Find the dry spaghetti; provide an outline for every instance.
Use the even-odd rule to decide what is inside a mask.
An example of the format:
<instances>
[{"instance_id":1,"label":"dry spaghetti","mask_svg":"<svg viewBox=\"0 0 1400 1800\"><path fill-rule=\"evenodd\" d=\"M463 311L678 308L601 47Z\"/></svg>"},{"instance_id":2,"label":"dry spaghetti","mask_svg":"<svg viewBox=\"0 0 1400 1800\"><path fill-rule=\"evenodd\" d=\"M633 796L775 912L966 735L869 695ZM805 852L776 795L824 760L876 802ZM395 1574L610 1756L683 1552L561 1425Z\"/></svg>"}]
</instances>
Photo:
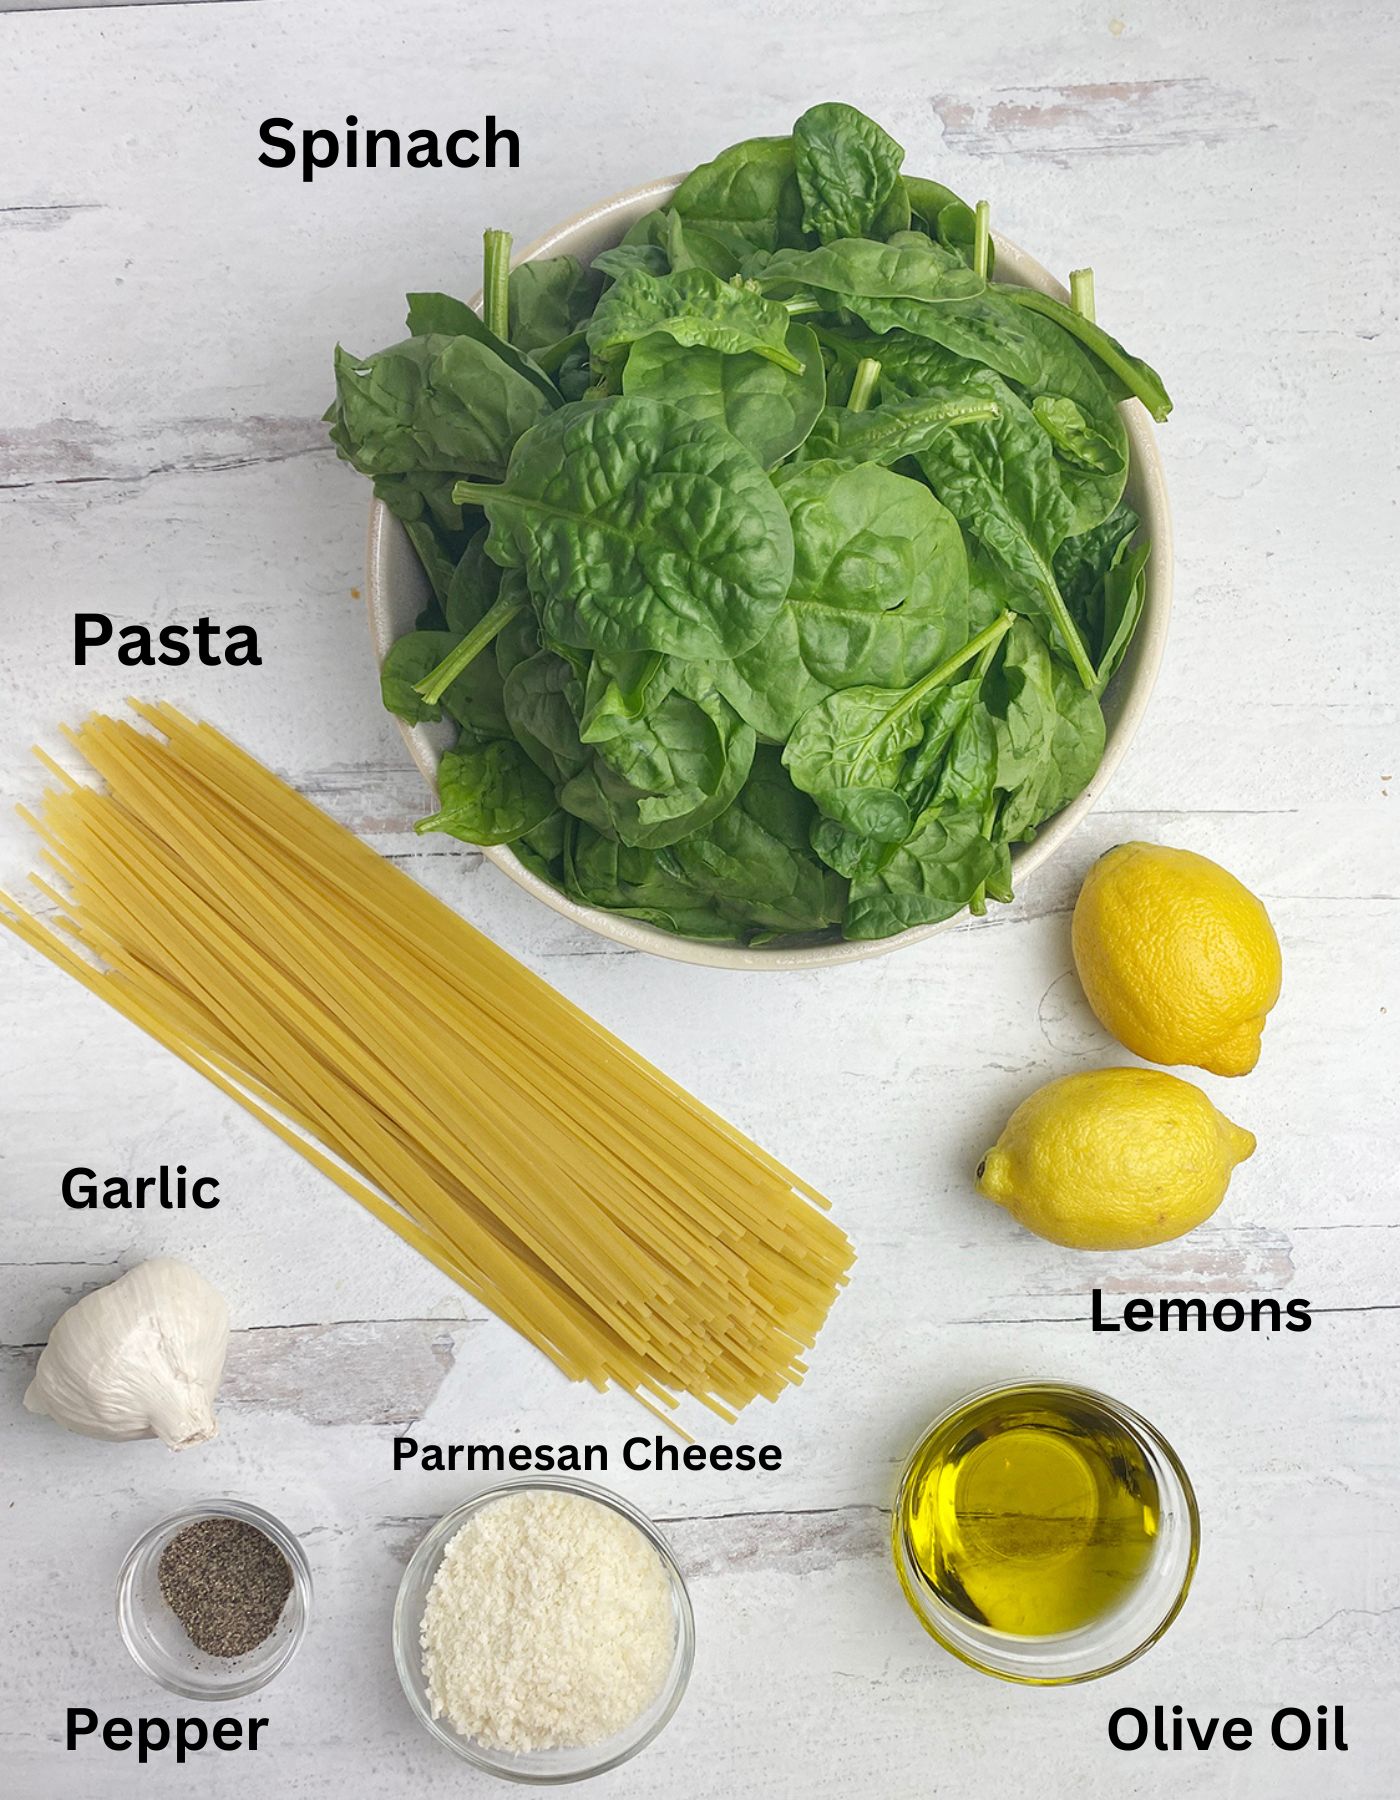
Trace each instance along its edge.
<instances>
[{"instance_id":1,"label":"dry spaghetti","mask_svg":"<svg viewBox=\"0 0 1400 1800\"><path fill-rule=\"evenodd\" d=\"M686 1392L722 1415L801 1379L809 1348L853 1261L848 1239L825 1214L821 1196L217 731L165 705L136 707L160 735L97 714L67 736L105 785L82 785L44 756L59 781L30 822L67 891L33 878L56 910L57 931L1 893L0 921L248 1108L376 1216L579 1380L618 1385L671 1407Z\"/></svg>"}]
</instances>

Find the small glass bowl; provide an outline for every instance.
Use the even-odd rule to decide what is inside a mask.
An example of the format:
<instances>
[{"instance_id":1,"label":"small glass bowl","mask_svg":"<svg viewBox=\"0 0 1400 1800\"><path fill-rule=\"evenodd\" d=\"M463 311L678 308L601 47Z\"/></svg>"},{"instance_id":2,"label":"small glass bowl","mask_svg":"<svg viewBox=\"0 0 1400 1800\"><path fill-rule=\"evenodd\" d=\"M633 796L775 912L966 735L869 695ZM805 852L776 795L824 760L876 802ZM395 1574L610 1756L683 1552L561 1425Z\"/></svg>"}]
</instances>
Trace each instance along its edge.
<instances>
[{"instance_id":1,"label":"small glass bowl","mask_svg":"<svg viewBox=\"0 0 1400 1800\"><path fill-rule=\"evenodd\" d=\"M590 1483L568 1479L524 1477L497 1483L442 1517L420 1542L406 1568L397 1593L392 1630L395 1663L403 1689L415 1714L431 1735L475 1767L507 1780L535 1785L560 1785L602 1774L635 1756L659 1734L681 1702L692 1670L695 1647L693 1614L686 1586L665 1539L645 1515L620 1498ZM478 1511L506 1495L529 1490L548 1490L577 1495L608 1507L632 1524L657 1553L669 1585L675 1624L675 1644L670 1669L656 1698L636 1719L608 1740L592 1746L512 1753L487 1747L458 1733L445 1718L434 1718L423 1672L420 1632L427 1597L445 1550L462 1525Z\"/></svg>"},{"instance_id":2,"label":"small glass bowl","mask_svg":"<svg viewBox=\"0 0 1400 1800\"><path fill-rule=\"evenodd\" d=\"M1172 1447L1148 1421L1122 1404L1094 1390L1063 1383L1016 1383L973 1391L939 1414L923 1433L906 1461L892 1515L892 1548L896 1570L906 1598L925 1630L945 1649L980 1672L1025 1685L1050 1686L1082 1682L1107 1675L1140 1657L1162 1636L1183 1608L1199 1553L1199 1514L1190 1480ZM1021 1396L1068 1397L1087 1403L1136 1442L1157 1484L1159 1509L1158 1532L1151 1560L1129 1595L1118 1607L1076 1630L1042 1637L1019 1636L980 1624L944 1603L925 1580L906 1540L903 1522L905 1489L926 1445L954 1414L1005 1392Z\"/></svg>"},{"instance_id":3,"label":"small glass bowl","mask_svg":"<svg viewBox=\"0 0 1400 1800\"><path fill-rule=\"evenodd\" d=\"M259 1690L291 1661L306 1633L312 1595L312 1580L306 1557L296 1537L275 1517L255 1506L229 1498L195 1502L159 1522L139 1537L126 1556L117 1581L117 1616L123 1642L138 1667L167 1689L188 1698L211 1701L233 1700ZM229 1517L254 1527L275 1544L288 1564L293 1581L277 1625L265 1640L242 1657L218 1658L199 1650L161 1594L158 1566L166 1546L184 1527L211 1517Z\"/></svg>"}]
</instances>

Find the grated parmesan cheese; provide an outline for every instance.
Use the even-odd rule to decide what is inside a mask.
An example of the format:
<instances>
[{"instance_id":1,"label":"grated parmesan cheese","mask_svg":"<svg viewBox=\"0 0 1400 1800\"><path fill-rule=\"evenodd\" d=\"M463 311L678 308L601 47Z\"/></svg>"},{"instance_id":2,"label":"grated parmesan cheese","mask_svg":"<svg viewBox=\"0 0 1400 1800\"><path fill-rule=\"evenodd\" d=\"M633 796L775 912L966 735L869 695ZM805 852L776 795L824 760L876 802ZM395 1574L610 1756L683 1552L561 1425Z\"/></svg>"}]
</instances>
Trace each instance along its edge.
<instances>
[{"instance_id":1,"label":"grated parmesan cheese","mask_svg":"<svg viewBox=\"0 0 1400 1800\"><path fill-rule=\"evenodd\" d=\"M424 1676L434 1717L445 1716L457 1731L486 1747L513 1753L599 1744L627 1726L657 1698L670 1666L675 1646L675 1622L667 1574L654 1548L627 1518L586 1496L535 1488L501 1497L468 1519L448 1544L426 1599L421 1631Z\"/></svg>"}]
</instances>

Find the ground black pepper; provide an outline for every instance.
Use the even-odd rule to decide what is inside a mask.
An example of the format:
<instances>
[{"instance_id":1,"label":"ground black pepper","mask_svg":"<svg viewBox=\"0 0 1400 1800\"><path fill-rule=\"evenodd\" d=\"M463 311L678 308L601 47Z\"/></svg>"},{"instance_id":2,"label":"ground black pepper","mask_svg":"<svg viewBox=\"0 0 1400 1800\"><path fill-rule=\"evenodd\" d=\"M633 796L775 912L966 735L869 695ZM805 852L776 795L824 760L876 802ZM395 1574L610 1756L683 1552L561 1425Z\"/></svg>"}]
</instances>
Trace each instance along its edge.
<instances>
[{"instance_id":1,"label":"ground black pepper","mask_svg":"<svg viewBox=\"0 0 1400 1800\"><path fill-rule=\"evenodd\" d=\"M161 1555L158 1576L162 1595L197 1648L209 1655L227 1658L245 1655L268 1637L276 1625L292 1584L291 1570L278 1547L258 1529L238 1519L214 1515L185 1527L172 1538Z\"/></svg>"}]
</instances>

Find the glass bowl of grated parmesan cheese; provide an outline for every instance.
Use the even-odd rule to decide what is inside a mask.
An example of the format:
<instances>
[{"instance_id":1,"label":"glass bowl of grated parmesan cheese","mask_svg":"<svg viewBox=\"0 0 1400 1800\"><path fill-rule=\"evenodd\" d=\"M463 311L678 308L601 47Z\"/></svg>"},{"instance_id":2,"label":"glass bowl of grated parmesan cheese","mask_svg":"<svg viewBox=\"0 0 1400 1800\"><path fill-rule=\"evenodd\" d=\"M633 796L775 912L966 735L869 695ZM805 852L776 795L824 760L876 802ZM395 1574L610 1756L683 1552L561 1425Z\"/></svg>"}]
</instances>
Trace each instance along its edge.
<instances>
[{"instance_id":1,"label":"glass bowl of grated parmesan cheese","mask_svg":"<svg viewBox=\"0 0 1400 1800\"><path fill-rule=\"evenodd\" d=\"M411 1707L432 1736L475 1766L509 1780L547 1786L601 1774L632 1757L655 1738L679 1706L691 1672L695 1642L692 1610L683 1578L663 1537L641 1511L594 1485L574 1480L527 1478L495 1484L447 1514L427 1533L406 1566L392 1620L395 1665Z\"/></svg>"}]
</instances>

